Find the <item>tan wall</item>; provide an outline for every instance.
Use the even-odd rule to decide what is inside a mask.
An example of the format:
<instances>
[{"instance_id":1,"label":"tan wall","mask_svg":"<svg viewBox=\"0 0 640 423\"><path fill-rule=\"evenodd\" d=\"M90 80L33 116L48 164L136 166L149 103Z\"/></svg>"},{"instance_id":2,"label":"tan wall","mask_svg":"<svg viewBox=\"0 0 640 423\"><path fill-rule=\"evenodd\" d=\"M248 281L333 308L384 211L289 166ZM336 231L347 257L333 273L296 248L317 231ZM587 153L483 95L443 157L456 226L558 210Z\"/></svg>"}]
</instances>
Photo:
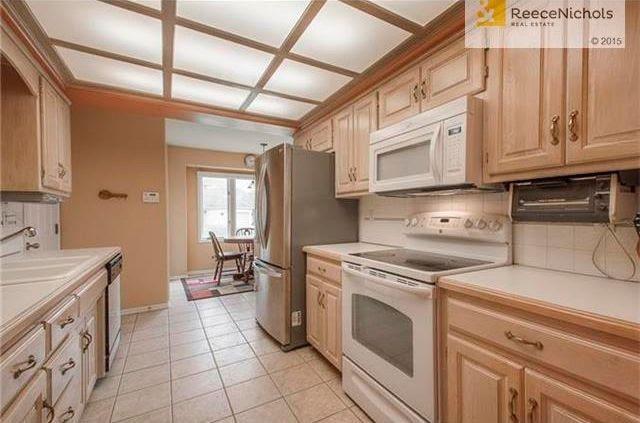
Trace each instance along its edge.
<instances>
[{"instance_id":1,"label":"tan wall","mask_svg":"<svg viewBox=\"0 0 640 423\"><path fill-rule=\"evenodd\" d=\"M166 153L164 125L164 119L123 113L83 106L73 106L71 112L72 161L73 173L73 190L71 198L63 202L61 208L62 248L73 248L117 245L122 247L125 261L122 277L122 305L124 309L164 303L168 300L166 208ZM130 196L125 200L100 200L96 194L102 189L126 193ZM160 195L160 204L144 204L141 199L143 191L158 191Z\"/></svg>"},{"instance_id":2,"label":"tan wall","mask_svg":"<svg viewBox=\"0 0 640 423\"><path fill-rule=\"evenodd\" d=\"M169 255L169 274L175 276L194 270L210 269L213 265L211 260L212 252L210 244L200 243L197 238L197 185L194 168L203 168L224 171L251 171L244 166L244 153L234 153L168 146L168 167L167 172L169 194L168 223ZM188 169L192 169L191 182L187 179ZM188 198L188 186L191 191L191 199ZM192 215L191 224L188 217Z\"/></svg>"}]
</instances>

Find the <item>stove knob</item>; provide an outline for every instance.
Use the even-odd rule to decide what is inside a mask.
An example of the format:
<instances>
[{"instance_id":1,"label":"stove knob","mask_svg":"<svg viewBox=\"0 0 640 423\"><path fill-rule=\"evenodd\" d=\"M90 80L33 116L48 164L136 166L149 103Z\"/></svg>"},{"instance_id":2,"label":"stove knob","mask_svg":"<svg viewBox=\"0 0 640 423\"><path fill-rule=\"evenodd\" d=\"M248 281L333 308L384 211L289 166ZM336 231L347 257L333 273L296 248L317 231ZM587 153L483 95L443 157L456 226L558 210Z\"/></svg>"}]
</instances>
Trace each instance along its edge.
<instances>
[{"instance_id":1,"label":"stove knob","mask_svg":"<svg viewBox=\"0 0 640 423\"><path fill-rule=\"evenodd\" d=\"M502 223L499 221L490 221L489 224L489 229L494 232L499 231L502 227Z\"/></svg>"},{"instance_id":2,"label":"stove knob","mask_svg":"<svg viewBox=\"0 0 640 423\"><path fill-rule=\"evenodd\" d=\"M464 223L464 227L468 229L472 228L473 226L474 225L472 220L470 219L466 219Z\"/></svg>"},{"instance_id":3,"label":"stove knob","mask_svg":"<svg viewBox=\"0 0 640 423\"><path fill-rule=\"evenodd\" d=\"M486 228L487 226L487 222L482 219L479 219L476 223L476 228L482 230Z\"/></svg>"},{"instance_id":4,"label":"stove knob","mask_svg":"<svg viewBox=\"0 0 640 423\"><path fill-rule=\"evenodd\" d=\"M414 227L418 224L418 219L416 218L412 218L411 221L411 226L415 226Z\"/></svg>"},{"instance_id":5,"label":"stove knob","mask_svg":"<svg viewBox=\"0 0 640 423\"><path fill-rule=\"evenodd\" d=\"M409 220L408 218L404 220L404 223L406 227L409 227L411 223L410 218Z\"/></svg>"}]
</instances>

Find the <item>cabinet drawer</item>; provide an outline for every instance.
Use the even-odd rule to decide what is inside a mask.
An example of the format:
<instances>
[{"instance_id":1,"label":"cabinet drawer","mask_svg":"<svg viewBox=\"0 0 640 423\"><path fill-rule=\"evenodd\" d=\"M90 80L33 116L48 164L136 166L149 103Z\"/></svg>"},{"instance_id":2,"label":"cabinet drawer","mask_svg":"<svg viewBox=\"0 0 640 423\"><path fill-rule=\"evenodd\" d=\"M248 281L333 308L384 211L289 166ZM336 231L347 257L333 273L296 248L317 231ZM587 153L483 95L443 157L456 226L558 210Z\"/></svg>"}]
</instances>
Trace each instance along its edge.
<instances>
[{"instance_id":1,"label":"cabinet drawer","mask_svg":"<svg viewBox=\"0 0 640 423\"><path fill-rule=\"evenodd\" d=\"M12 401L15 396L43 364L45 357L45 330L40 326L20 340L19 342L0 358L0 404L2 409Z\"/></svg>"},{"instance_id":2,"label":"cabinet drawer","mask_svg":"<svg viewBox=\"0 0 640 423\"><path fill-rule=\"evenodd\" d=\"M449 299L447 305L447 317L450 328L457 329L524 356L560 370L634 398L640 396L640 357L619 349L575 336L565 332L500 312L483 308L463 301Z\"/></svg>"},{"instance_id":3,"label":"cabinet drawer","mask_svg":"<svg viewBox=\"0 0 640 423\"><path fill-rule=\"evenodd\" d=\"M81 398L82 400L82 379L79 371L71 380L66 388L58 400L54 407L55 415L53 422L58 423L74 423L80 420L82 409Z\"/></svg>"},{"instance_id":4,"label":"cabinet drawer","mask_svg":"<svg viewBox=\"0 0 640 423\"><path fill-rule=\"evenodd\" d=\"M307 272L317 275L334 282L341 285L341 268L338 264L334 264L318 258L311 256L309 256L307 260Z\"/></svg>"},{"instance_id":5,"label":"cabinet drawer","mask_svg":"<svg viewBox=\"0 0 640 423\"><path fill-rule=\"evenodd\" d=\"M54 351L61 343L74 329L79 319L79 303L76 297L73 296L63 301L61 306L44 318L43 323L46 331L47 347L47 355Z\"/></svg>"},{"instance_id":6,"label":"cabinet drawer","mask_svg":"<svg viewBox=\"0 0 640 423\"><path fill-rule=\"evenodd\" d=\"M48 400L54 405L73 376L81 377L81 353L79 339L77 334L72 334L60 348L47 362L43 367L48 375Z\"/></svg>"},{"instance_id":7,"label":"cabinet drawer","mask_svg":"<svg viewBox=\"0 0 640 423\"><path fill-rule=\"evenodd\" d=\"M0 418L0 422L7 423L43 422L46 421L45 416L49 414L44 408L46 392L46 374L41 370L37 370L36 374L33 378L20 393L8 409L4 412Z\"/></svg>"},{"instance_id":8,"label":"cabinet drawer","mask_svg":"<svg viewBox=\"0 0 640 423\"><path fill-rule=\"evenodd\" d=\"M82 316L86 314L95 304L99 297L101 296L107 285L107 274L106 270L101 270L88 279L86 283L79 289L75 293L79 300L79 314Z\"/></svg>"}]
</instances>

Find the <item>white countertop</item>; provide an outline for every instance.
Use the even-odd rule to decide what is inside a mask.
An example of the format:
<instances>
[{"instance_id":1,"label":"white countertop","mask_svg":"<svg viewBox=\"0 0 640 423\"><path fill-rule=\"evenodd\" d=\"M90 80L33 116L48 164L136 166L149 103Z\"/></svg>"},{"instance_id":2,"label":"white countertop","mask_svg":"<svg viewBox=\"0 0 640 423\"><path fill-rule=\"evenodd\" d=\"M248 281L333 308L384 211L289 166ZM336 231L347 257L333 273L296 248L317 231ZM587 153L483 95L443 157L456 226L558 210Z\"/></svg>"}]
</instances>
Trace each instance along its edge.
<instances>
[{"instance_id":1,"label":"white countertop","mask_svg":"<svg viewBox=\"0 0 640 423\"><path fill-rule=\"evenodd\" d=\"M375 251L389 249L393 247L377 244L357 242L355 243L347 243L331 244L307 246L303 247L303 251L309 253L321 255L332 258L336 260L343 260L348 254L359 253L369 251Z\"/></svg>"},{"instance_id":2,"label":"white countertop","mask_svg":"<svg viewBox=\"0 0 640 423\"><path fill-rule=\"evenodd\" d=\"M9 325L14 326L17 320L26 319L32 312L46 304L49 298L53 299L55 295L63 291L93 270L105 263L121 250L117 247L107 247L103 248L71 249L65 250L32 252L19 256L6 258L0 261L0 267L4 263L15 263L22 260L76 257L82 256L83 258L71 271L66 273L64 277L45 279L40 277L33 281L22 281L15 283L0 280L0 333Z\"/></svg>"},{"instance_id":3,"label":"white countertop","mask_svg":"<svg viewBox=\"0 0 640 423\"><path fill-rule=\"evenodd\" d=\"M605 278L517 265L514 265L446 276L441 278L450 284L460 284L477 288L485 291L508 295L527 300L532 300L555 306L635 324L640 324L640 283L623 281Z\"/></svg>"}]
</instances>

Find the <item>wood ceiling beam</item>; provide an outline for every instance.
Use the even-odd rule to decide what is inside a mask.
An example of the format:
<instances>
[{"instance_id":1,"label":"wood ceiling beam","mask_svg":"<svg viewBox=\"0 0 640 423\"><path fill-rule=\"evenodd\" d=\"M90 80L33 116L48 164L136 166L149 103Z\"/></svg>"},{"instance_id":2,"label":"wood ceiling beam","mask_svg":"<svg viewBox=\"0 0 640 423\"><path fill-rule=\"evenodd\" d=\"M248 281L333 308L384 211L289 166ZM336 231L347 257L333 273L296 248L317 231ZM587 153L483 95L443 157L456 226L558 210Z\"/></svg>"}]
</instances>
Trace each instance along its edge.
<instances>
[{"instance_id":1,"label":"wood ceiling beam","mask_svg":"<svg viewBox=\"0 0 640 423\"><path fill-rule=\"evenodd\" d=\"M97 0L104 3L119 7L130 11L148 16L158 19L162 19L162 11L137 3L129 1L123 0ZM162 3L166 2L163 0ZM164 3L162 7L164 8Z\"/></svg>"},{"instance_id":2,"label":"wood ceiling beam","mask_svg":"<svg viewBox=\"0 0 640 423\"><path fill-rule=\"evenodd\" d=\"M172 73L174 53L174 38L176 14L176 0L164 0L162 3L162 21L163 55L162 63L163 73L163 96L168 99L172 97Z\"/></svg>"},{"instance_id":3,"label":"wood ceiling beam","mask_svg":"<svg viewBox=\"0 0 640 423\"><path fill-rule=\"evenodd\" d=\"M322 62L315 59L304 56L295 53L289 52L284 55L285 59L286 58L315 67L346 76L353 78L358 76L360 73L344 68Z\"/></svg>"},{"instance_id":4,"label":"wood ceiling beam","mask_svg":"<svg viewBox=\"0 0 640 423\"><path fill-rule=\"evenodd\" d=\"M388 10L368 0L339 0L352 7L402 29L413 34L419 33L422 29L422 26L414 22Z\"/></svg>"},{"instance_id":5,"label":"wood ceiling beam","mask_svg":"<svg viewBox=\"0 0 640 423\"><path fill-rule=\"evenodd\" d=\"M309 3L307 7L298 20L285 39L267 68L263 73L256 86L242 104L239 110L243 111L247 109L279 67L286 56L315 17L324 5L327 0L317 0Z\"/></svg>"},{"instance_id":6,"label":"wood ceiling beam","mask_svg":"<svg viewBox=\"0 0 640 423\"><path fill-rule=\"evenodd\" d=\"M66 41L53 38L49 38L52 45L66 48L85 53L119 61L158 70L163 70L163 65L148 61L131 57L94 48Z\"/></svg>"},{"instance_id":7,"label":"wood ceiling beam","mask_svg":"<svg viewBox=\"0 0 640 423\"><path fill-rule=\"evenodd\" d=\"M72 102L77 105L87 105L114 109L129 113L138 113L156 117L177 119L200 123L204 123L213 115L291 128L297 128L297 122L292 120L273 117L212 106L204 106L182 101L170 100L156 96L106 88L95 85L88 86L71 85L67 87L67 94Z\"/></svg>"}]
</instances>

